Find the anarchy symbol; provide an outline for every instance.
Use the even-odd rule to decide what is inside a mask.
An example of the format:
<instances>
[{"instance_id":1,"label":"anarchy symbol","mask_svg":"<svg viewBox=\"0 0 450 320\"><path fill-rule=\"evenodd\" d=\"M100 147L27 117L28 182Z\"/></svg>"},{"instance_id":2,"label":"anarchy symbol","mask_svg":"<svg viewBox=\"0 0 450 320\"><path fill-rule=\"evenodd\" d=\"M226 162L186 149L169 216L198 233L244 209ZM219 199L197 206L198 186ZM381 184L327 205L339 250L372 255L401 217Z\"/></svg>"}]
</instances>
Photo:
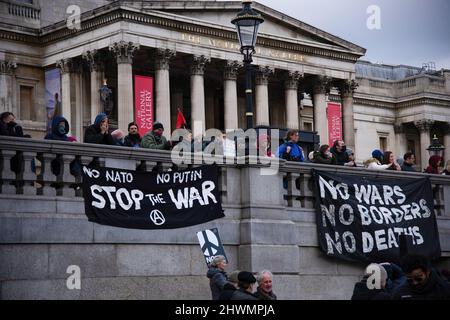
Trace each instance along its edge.
<instances>
[{"instance_id":1,"label":"anarchy symbol","mask_svg":"<svg viewBox=\"0 0 450 320\"><path fill-rule=\"evenodd\" d=\"M157 210L153 210L150 214L150 218L155 225L159 226L164 224L165 222L165 218L161 211Z\"/></svg>"}]
</instances>

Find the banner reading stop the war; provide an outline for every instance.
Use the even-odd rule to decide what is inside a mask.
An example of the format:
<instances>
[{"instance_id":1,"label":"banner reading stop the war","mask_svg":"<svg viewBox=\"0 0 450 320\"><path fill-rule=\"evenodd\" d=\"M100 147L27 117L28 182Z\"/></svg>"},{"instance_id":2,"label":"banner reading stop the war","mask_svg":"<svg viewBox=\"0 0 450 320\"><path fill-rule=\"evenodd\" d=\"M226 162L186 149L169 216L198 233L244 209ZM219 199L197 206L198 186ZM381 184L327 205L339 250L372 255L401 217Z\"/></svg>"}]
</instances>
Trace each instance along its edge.
<instances>
[{"instance_id":1,"label":"banner reading stop the war","mask_svg":"<svg viewBox=\"0 0 450 320\"><path fill-rule=\"evenodd\" d=\"M137 124L139 129L139 133L141 137L153 129L154 117L154 103L153 78L151 77L136 75L135 78L135 121Z\"/></svg>"}]
</instances>

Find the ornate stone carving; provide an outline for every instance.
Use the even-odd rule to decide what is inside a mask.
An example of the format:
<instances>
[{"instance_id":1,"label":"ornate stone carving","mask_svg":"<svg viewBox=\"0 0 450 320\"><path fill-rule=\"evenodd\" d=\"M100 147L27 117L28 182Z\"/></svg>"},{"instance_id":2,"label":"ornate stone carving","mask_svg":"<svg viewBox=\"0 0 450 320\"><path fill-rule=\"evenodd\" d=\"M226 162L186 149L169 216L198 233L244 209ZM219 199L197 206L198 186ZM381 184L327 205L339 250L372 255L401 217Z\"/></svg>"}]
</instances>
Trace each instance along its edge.
<instances>
[{"instance_id":1,"label":"ornate stone carving","mask_svg":"<svg viewBox=\"0 0 450 320\"><path fill-rule=\"evenodd\" d=\"M83 53L82 56L83 60L85 60L89 68L90 72L97 71L97 72L104 71L104 59L102 55L101 55L99 51L94 49L94 50Z\"/></svg>"},{"instance_id":2,"label":"ornate stone carving","mask_svg":"<svg viewBox=\"0 0 450 320\"><path fill-rule=\"evenodd\" d=\"M303 76L304 75L297 71L288 71L287 74L285 81L285 88L287 89L296 90L298 89L299 81Z\"/></svg>"},{"instance_id":3,"label":"ornate stone carving","mask_svg":"<svg viewBox=\"0 0 450 320\"><path fill-rule=\"evenodd\" d=\"M9 61L0 60L0 74L6 74L11 75L17 67L17 65L15 62Z\"/></svg>"},{"instance_id":4,"label":"ornate stone carving","mask_svg":"<svg viewBox=\"0 0 450 320\"><path fill-rule=\"evenodd\" d=\"M136 43L123 41L119 41L121 42L115 42L114 44L110 45L109 50L115 55L118 64L131 64L133 60L134 53L140 48L140 45Z\"/></svg>"},{"instance_id":5,"label":"ornate stone carving","mask_svg":"<svg viewBox=\"0 0 450 320\"><path fill-rule=\"evenodd\" d=\"M242 63L241 63L237 61L226 61L226 63L224 67L224 79L227 80L237 80L237 76L239 69L243 67Z\"/></svg>"},{"instance_id":6,"label":"ornate stone carving","mask_svg":"<svg viewBox=\"0 0 450 320\"><path fill-rule=\"evenodd\" d=\"M274 72L274 68L273 68L266 66L258 66L256 70L256 75L255 79L256 85L267 85L268 83L269 78Z\"/></svg>"},{"instance_id":7,"label":"ornate stone carving","mask_svg":"<svg viewBox=\"0 0 450 320\"><path fill-rule=\"evenodd\" d=\"M414 124L418 129L421 132L429 132L433 125L434 125L435 121L430 119L422 119L424 120L419 120L414 122Z\"/></svg>"},{"instance_id":8,"label":"ornate stone carving","mask_svg":"<svg viewBox=\"0 0 450 320\"><path fill-rule=\"evenodd\" d=\"M340 81L338 84L338 89L341 95L341 97L344 97L353 96L354 92L359 86L359 84L354 80L349 81L347 80L343 80L345 81Z\"/></svg>"},{"instance_id":9,"label":"ornate stone carving","mask_svg":"<svg viewBox=\"0 0 450 320\"><path fill-rule=\"evenodd\" d=\"M169 70L170 66L170 61L176 54L176 52L172 50L158 48L156 52L156 59L155 63L156 67L156 70Z\"/></svg>"},{"instance_id":10,"label":"ornate stone carving","mask_svg":"<svg viewBox=\"0 0 450 320\"><path fill-rule=\"evenodd\" d=\"M74 63L72 58L68 58L66 59L58 60L56 63L57 68L59 68L61 73L61 74L72 73L74 70Z\"/></svg>"},{"instance_id":11,"label":"ornate stone carving","mask_svg":"<svg viewBox=\"0 0 450 320\"><path fill-rule=\"evenodd\" d=\"M313 94L328 94L330 91L332 79L328 77L322 76L317 76L313 81L313 85L312 90L313 88Z\"/></svg>"},{"instance_id":12,"label":"ornate stone carving","mask_svg":"<svg viewBox=\"0 0 450 320\"><path fill-rule=\"evenodd\" d=\"M191 74L194 75L204 75L206 64L210 62L210 58L203 55L195 55L194 54L193 59L191 66Z\"/></svg>"}]
</instances>

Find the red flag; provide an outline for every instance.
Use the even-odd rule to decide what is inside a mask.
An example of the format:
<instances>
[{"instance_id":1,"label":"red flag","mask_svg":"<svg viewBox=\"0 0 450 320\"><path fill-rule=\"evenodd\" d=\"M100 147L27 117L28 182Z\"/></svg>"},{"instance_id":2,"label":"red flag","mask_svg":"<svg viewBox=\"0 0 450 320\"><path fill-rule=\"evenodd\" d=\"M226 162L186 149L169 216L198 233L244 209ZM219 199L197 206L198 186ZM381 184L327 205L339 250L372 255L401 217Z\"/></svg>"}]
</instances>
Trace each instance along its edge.
<instances>
[{"instance_id":1,"label":"red flag","mask_svg":"<svg viewBox=\"0 0 450 320\"><path fill-rule=\"evenodd\" d=\"M177 118L176 129L185 129L187 124L184 116L180 109L178 107L178 114Z\"/></svg>"}]
</instances>

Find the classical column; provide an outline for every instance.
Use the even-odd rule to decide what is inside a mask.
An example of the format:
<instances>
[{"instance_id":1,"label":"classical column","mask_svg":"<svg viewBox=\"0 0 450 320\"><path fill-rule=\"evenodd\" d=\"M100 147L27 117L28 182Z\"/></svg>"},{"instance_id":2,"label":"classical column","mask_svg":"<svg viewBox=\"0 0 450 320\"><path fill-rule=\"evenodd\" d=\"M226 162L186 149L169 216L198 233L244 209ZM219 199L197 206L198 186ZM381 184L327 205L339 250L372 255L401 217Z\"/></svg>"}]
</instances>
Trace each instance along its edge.
<instances>
[{"instance_id":1,"label":"classical column","mask_svg":"<svg viewBox=\"0 0 450 320\"><path fill-rule=\"evenodd\" d=\"M69 59L64 59L57 61L56 66L60 69L61 77L61 115L66 118L69 124L70 128L69 135L73 131L73 127L71 113L72 115L71 98L71 75L74 70L74 63L72 59L68 58Z\"/></svg>"},{"instance_id":2,"label":"classical column","mask_svg":"<svg viewBox=\"0 0 450 320\"><path fill-rule=\"evenodd\" d=\"M256 69L255 88L255 92L256 100L255 98L256 108L256 126L269 126L270 124L269 102L268 89L268 80L270 75L273 74L274 70L273 68L266 66L260 66Z\"/></svg>"},{"instance_id":3,"label":"classical column","mask_svg":"<svg viewBox=\"0 0 450 320\"><path fill-rule=\"evenodd\" d=\"M395 124L394 127L395 138L396 144L396 148L395 152L396 158L403 158L404 154L408 152L407 147L407 141L405 133L405 129L403 125L404 124Z\"/></svg>"},{"instance_id":4,"label":"classical column","mask_svg":"<svg viewBox=\"0 0 450 320\"><path fill-rule=\"evenodd\" d=\"M91 123L94 123L96 117L99 113L103 112L103 108L100 97L100 89L103 83L104 73L104 63L103 58L97 50L88 51L83 54L83 59L85 59L88 64L90 71L90 75L91 79L90 84L90 94L91 100L90 104L91 108L90 107L91 112L90 117L91 119Z\"/></svg>"},{"instance_id":5,"label":"classical column","mask_svg":"<svg viewBox=\"0 0 450 320\"><path fill-rule=\"evenodd\" d=\"M290 129L296 129L296 130L300 129L299 122L298 92L298 88L299 80L302 76L298 71L288 71L287 77L285 80L285 92L286 114L286 127Z\"/></svg>"},{"instance_id":6,"label":"classical column","mask_svg":"<svg viewBox=\"0 0 450 320\"><path fill-rule=\"evenodd\" d=\"M225 124L225 130L230 129L238 129L239 126L238 121L238 114L237 91L237 73L242 64L237 61L227 61L224 70L224 102Z\"/></svg>"},{"instance_id":7,"label":"classical column","mask_svg":"<svg viewBox=\"0 0 450 320\"><path fill-rule=\"evenodd\" d=\"M210 62L210 58L200 55L201 56L193 55L193 61L191 65L191 117L193 133L194 137L205 132L205 103L204 80L204 73L206 64Z\"/></svg>"},{"instance_id":8,"label":"classical column","mask_svg":"<svg viewBox=\"0 0 450 320\"><path fill-rule=\"evenodd\" d=\"M314 118L314 129L320 137L320 145L328 144L328 129L327 108L326 95L329 91L330 85L330 78L320 76L315 78L313 82L313 86L312 90L313 96Z\"/></svg>"},{"instance_id":9,"label":"classical column","mask_svg":"<svg viewBox=\"0 0 450 320\"><path fill-rule=\"evenodd\" d=\"M156 115L155 119L163 124L165 128L165 133L163 134L167 137L170 137L172 132L171 127L171 112L170 89L170 78L169 73L170 67L169 63L171 58L175 57L175 52L171 50L167 49L157 49L155 65L156 65Z\"/></svg>"},{"instance_id":10,"label":"classical column","mask_svg":"<svg viewBox=\"0 0 450 320\"><path fill-rule=\"evenodd\" d=\"M4 61L0 60L0 113L2 112L9 111L14 113L18 113L17 112L13 105L12 99L13 95L13 77L14 71L17 67L16 63L9 61Z\"/></svg>"},{"instance_id":11,"label":"classical column","mask_svg":"<svg viewBox=\"0 0 450 320\"><path fill-rule=\"evenodd\" d=\"M344 140L347 146L352 149L355 150L354 123L353 96L354 92L359 85L353 80L350 81L343 81L338 88L340 92L342 100L343 118L343 126Z\"/></svg>"},{"instance_id":12,"label":"classical column","mask_svg":"<svg viewBox=\"0 0 450 320\"><path fill-rule=\"evenodd\" d=\"M134 117L133 107L134 103L132 65L134 53L140 48L140 45L132 42L119 41L109 47L110 51L116 56L118 67L118 127L122 130L126 130L129 123L133 121Z\"/></svg>"},{"instance_id":13,"label":"classical column","mask_svg":"<svg viewBox=\"0 0 450 320\"><path fill-rule=\"evenodd\" d=\"M445 146L444 155L444 160L446 161L450 160L450 123L447 123L444 130L444 148Z\"/></svg>"},{"instance_id":14,"label":"classical column","mask_svg":"<svg viewBox=\"0 0 450 320\"><path fill-rule=\"evenodd\" d=\"M431 142L430 131L435 121L427 119L422 119L424 120L419 120L414 122L415 126L417 127L420 132L420 147L421 155L420 153L421 165L423 171L428 165L429 155L429 154L427 150Z\"/></svg>"},{"instance_id":15,"label":"classical column","mask_svg":"<svg viewBox=\"0 0 450 320\"><path fill-rule=\"evenodd\" d=\"M79 142L83 142L84 135L83 128L83 106L82 99L84 94L83 89L83 70L82 66L81 61L73 61L73 86L75 94L74 97L74 108L75 106L74 113L72 110L72 123L71 127L72 127L71 131Z\"/></svg>"}]
</instances>

